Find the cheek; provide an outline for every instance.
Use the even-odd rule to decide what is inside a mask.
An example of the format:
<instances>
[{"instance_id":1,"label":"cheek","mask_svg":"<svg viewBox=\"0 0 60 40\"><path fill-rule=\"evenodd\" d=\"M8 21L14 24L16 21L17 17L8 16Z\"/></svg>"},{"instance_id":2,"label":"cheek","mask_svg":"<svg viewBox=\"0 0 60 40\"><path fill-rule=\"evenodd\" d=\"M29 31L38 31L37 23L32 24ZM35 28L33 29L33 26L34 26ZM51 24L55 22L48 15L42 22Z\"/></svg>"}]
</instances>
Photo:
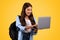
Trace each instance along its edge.
<instances>
[{"instance_id":1,"label":"cheek","mask_svg":"<svg viewBox=\"0 0 60 40\"><path fill-rule=\"evenodd\" d=\"M25 10L27 11L24 12L28 15L31 14L32 11Z\"/></svg>"},{"instance_id":2,"label":"cheek","mask_svg":"<svg viewBox=\"0 0 60 40\"><path fill-rule=\"evenodd\" d=\"M33 11L29 10L26 10L26 13L31 13Z\"/></svg>"},{"instance_id":3,"label":"cheek","mask_svg":"<svg viewBox=\"0 0 60 40\"><path fill-rule=\"evenodd\" d=\"M31 11L27 11L27 13L25 14L30 15L31 13Z\"/></svg>"},{"instance_id":4,"label":"cheek","mask_svg":"<svg viewBox=\"0 0 60 40\"><path fill-rule=\"evenodd\" d=\"M32 11L27 11L28 14L32 13L30 12Z\"/></svg>"}]
</instances>

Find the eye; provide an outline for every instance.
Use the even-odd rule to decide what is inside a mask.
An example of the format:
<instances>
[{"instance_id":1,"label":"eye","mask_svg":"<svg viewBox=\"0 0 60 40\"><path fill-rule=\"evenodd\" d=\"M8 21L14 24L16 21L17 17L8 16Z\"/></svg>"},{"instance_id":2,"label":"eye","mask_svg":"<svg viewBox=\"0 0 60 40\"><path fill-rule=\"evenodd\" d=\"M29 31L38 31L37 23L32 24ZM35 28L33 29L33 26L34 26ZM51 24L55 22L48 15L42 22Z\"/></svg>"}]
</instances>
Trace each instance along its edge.
<instances>
[{"instance_id":1,"label":"eye","mask_svg":"<svg viewBox=\"0 0 60 40\"><path fill-rule=\"evenodd\" d=\"M30 11L30 9L27 9L27 11Z\"/></svg>"},{"instance_id":2,"label":"eye","mask_svg":"<svg viewBox=\"0 0 60 40\"><path fill-rule=\"evenodd\" d=\"M27 11L32 11L32 9L27 9Z\"/></svg>"}]
</instances>

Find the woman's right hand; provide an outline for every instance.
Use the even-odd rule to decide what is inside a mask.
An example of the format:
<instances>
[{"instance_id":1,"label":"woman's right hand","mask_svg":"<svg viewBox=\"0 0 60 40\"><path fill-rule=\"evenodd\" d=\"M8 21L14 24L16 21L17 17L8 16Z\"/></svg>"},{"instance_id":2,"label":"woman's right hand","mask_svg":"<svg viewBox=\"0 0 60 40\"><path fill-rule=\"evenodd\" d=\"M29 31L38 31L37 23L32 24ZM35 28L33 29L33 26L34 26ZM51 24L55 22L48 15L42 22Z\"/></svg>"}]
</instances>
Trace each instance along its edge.
<instances>
[{"instance_id":1,"label":"woman's right hand","mask_svg":"<svg viewBox=\"0 0 60 40\"><path fill-rule=\"evenodd\" d=\"M24 32L30 32L31 30L31 26L26 26L25 29L26 31Z\"/></svg>"},{"instance_id":2,"label":"woman's right hand","mask_svg":"<svg viewBox=\"0 0 60 40\"><path fill-rule=\"evenodd\" d=\"M24 28L29 29L31 28L31 26L27 26Z\"/></svg>"}]
</instances>

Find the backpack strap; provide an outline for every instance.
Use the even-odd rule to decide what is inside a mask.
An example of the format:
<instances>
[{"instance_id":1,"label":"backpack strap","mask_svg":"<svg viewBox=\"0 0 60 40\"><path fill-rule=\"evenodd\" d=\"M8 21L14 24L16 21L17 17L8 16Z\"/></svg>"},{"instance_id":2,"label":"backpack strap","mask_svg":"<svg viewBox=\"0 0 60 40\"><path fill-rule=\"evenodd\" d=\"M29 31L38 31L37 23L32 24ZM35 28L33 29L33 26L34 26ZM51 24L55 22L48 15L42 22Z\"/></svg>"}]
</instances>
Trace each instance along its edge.
<instances>
[{"instance_id":1,"label":"backpack strap","mask_svg":"<svg viewBox=\"0 0 60 40\"><path fill-rule=\"evenodd\" d=\"M20 14L19 16L18 14L19 20L21 18Z\"/></svg>"}]
</instances>

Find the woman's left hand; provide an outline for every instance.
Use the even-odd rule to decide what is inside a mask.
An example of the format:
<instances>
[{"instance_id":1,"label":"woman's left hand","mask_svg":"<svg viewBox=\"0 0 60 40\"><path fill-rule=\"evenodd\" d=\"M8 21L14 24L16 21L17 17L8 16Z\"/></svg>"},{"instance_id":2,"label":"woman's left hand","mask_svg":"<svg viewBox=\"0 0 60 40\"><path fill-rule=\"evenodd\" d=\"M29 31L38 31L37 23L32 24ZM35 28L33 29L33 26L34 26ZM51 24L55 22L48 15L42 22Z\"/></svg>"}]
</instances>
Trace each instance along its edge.
<instances>
[{"instance_id":1,"label":"woman's left hand","mask_svg":"<svg viewBox=\"0 0 60 40\"><path fill-rule=\"evenodd\" d=\"M32 25L32 27L39 26L36 24L34 25Z\"/></svg>"}]
</instances>

